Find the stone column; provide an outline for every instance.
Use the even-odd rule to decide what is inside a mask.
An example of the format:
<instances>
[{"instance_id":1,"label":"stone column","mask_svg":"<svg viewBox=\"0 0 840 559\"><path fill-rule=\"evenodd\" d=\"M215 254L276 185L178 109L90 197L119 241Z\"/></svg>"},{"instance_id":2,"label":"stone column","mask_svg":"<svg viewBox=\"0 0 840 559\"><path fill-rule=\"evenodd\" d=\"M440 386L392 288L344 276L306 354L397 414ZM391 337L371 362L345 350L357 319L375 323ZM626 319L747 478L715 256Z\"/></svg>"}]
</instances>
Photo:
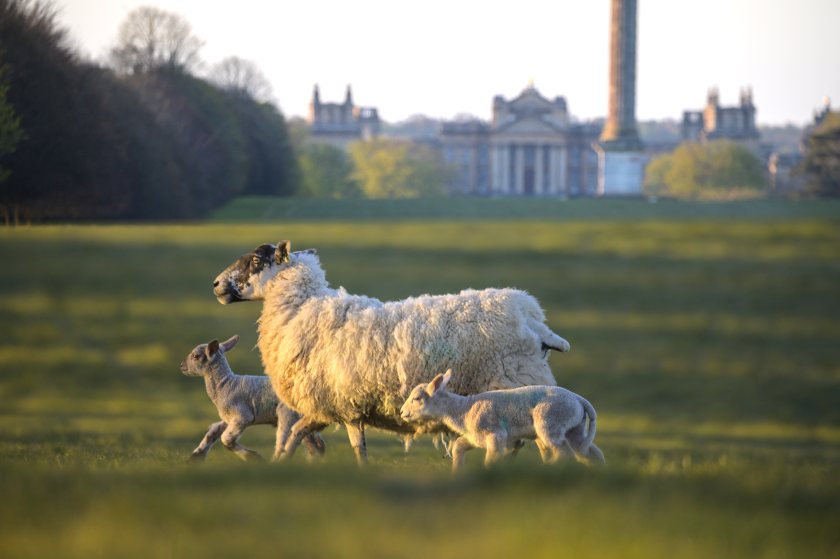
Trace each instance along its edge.
<instances>
[{"instance_id":1,"label":"stone column","mask_svg":"<svg viewBox=\"0 0 840 559\"><path fill-rule=\"evenodd\" d=\"M608 117L600 139L601 143L620 142L625 149L637 149L641 147L635 118L637 0L611 0L610 55L609 80L609 104Z\"/></svg>"},{"instance_id":2,"label":"stone column","mask_svg":"<svg viewBox=\"0 0 840 559\"><path fill-rule=\"evenodd\" d=\"M543 188L543 145L539 143L535 145L535 159L534 163L535 167L534 186L534 192L535 196L541 196L546 194Z\"/></svg>"},{"instance_id":3,"label":"stone column","mask_svg":"<svg viewBox=\"0 0 840 559\"><path fill-rule=\"evenodd\" d=\"M611 0L610 55L610 83L608 117L599 142L593 146L598 153L599 160L598 179L598 195L638 196L643 194L643 177L646 160L636 125L635 113L637 0ZM586 185L582 184L580 189L585 189Z\"/></svg>"},{"instance_id":4,"label":"stone column","mask_svg":"<svg viewBox=\"0 0 840 559\"><path fill-rule=\"evenodd\" d=\"M513 183L513 191L512 193L518 196L523 194L524 188L524 146L516 143L515 160L515 175Z\"/></svg>"}]
</instances>

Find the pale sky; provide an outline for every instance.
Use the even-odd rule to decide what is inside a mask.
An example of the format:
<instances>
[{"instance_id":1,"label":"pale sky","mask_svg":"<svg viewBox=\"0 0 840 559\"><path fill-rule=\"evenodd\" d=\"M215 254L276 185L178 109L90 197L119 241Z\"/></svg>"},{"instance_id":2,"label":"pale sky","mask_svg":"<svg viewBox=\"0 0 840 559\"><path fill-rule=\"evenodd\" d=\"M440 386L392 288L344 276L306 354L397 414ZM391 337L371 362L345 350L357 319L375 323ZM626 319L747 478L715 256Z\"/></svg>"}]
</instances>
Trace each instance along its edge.
<instances>
[{"instance_id":1,"label":"pale sky","mask_svg":"<svg viewBox=\"0 0 840 559\"><path fill-rule=\"evenodd\" d=\"M532 80L544 97L566 96L571 114L584 120L607 114L609 0L481 0L301 0L291 1L247 0L57 0L60 22L69 28L71 38L83 54L101 60L115 40L120 23L133 8L148 4L182 15L205 44L200 54L208 66L232 54L255 61L272 84L277 102L287 116L305 116L314 83L320 85L322 101L342 101L346 85L351 84L357 105L378 107L381 118L393 123L418 113L449 119L462 112L489 119L493 95L515 96ZM840 0L639 0L637 99L638 119L679 119L684 109L701 109L709 86L719 86L722 105L737 104L741 87L752 86L759 124L807 123L827 95L837 107L840 102Z\"/></svg>"}]
</instances>

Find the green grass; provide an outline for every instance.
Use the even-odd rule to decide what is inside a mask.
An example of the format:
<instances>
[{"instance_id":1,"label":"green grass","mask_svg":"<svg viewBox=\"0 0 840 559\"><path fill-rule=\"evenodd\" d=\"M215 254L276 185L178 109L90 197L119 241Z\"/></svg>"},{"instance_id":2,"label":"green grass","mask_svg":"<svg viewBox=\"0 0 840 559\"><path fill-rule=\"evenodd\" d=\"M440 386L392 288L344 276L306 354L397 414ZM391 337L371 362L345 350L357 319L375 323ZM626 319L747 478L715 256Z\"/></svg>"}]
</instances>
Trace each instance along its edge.
<instances>
[{"instance_id":1,"label":"green grass","mask_svg":"<svg viewBox=\"0 0 840 559\"><path fill-rule=\"evenodd\" d=\"M839 557L840 553L840 224L837 205L816 201L695 204L630 201L520 201L322 202L245 199L218 213L218 222L186 225L50 226L0 230L0 489L0 557L139 557L265 555L325 557L510 556L535 557ZM371 468L358 472L344 432L328 430L326 459L309 465L301 455L289 464L243 464L219 447L200 468L182 463L214 417L200 380L181 376L177 364L196 343L237 333L244 339L229 358L238 372L259 371L255 326L258 303L220 307L209 294L212 278L236 256L262 242L290 238L295 248L317 247L331 282L352 291L389 299L475 287L514 285L539 297L553 329L572 343L572 353L550 356L559 383L588 397L599 411L598 441L609 463L598 471L571 464L543 468L532 445L513 463L484 472L479 450L467 455L467 473L456 479L425 438L406 456L393 434L370 432ZM246 431L245 444L270 454L273 433L265 427ZM223 222L251 215L258 221Z\"/></svg>"}]
</instances>

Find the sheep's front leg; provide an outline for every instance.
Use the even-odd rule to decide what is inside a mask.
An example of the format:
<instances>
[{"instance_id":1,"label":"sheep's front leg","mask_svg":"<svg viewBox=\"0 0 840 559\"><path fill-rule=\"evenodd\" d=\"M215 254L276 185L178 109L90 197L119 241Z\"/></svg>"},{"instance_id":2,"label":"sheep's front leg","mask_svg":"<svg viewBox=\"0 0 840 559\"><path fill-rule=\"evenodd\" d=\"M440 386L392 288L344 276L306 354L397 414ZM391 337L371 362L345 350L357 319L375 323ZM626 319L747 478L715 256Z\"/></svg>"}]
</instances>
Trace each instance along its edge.
<instances>
[{"instance_id":1,"label":"sheep's front leg","mask_svg":"<svg viewBox=\"0 0 840 559\"><path fill-rule=\"evenodd\" d=\"M242 433L248 425L241 423L229 423L221 436L222 444L229 450L235 453L242 459L247 461L256 460L261 460L262 458L258 453L239 444L238 440Z\"/></svg>"},{"instance_id":2,"label":"sheep's front leg","mask_svg":"<svg viewBox=\"0 0 840 559\"><path fill-rule=\"evenodd\" d=\"M196 462L204 460L212 447L218 440L227 426L227 425L223 420L210 425L206 434L196 449L192 453L188 461L191 462Z\"/></svg>"},{"instance_id":3,"label":"sheep's front leg","mask_svg":"<svg viewBox=\"0 0 840 559\"><path fill-rule=\"evenodd\" d=\"M284 460L289 459L293 456L298 446L305 437L313 432L322 430L327 424L312 421L302 416L292 427L283 452L280 458Z\"/></svg>"},{"instance_id":4,"label":"sheep's front leg","mask_svg":"<svg viewBox=\"0 0 840 559\"><path fill-rule=\"evenodd\" d=\"M350 441L355 453L358 465L363 467L367 462L367 458L366 443L364 429L364 421L360 419L355 421L345 423L345 425Z\"/></svg>"},{"instance_id":5,"label":"sheep's front leg","mask_svg":"<svg viewBox=\"0 0 840 559\"><path fill-rule=\"evenodd\" d=\"M461 466L465 452L473 448L474 448L464 437L460 437L450 444L450 448L452 456L452 470L454 474Z\"/></svg>"}]
</instances>

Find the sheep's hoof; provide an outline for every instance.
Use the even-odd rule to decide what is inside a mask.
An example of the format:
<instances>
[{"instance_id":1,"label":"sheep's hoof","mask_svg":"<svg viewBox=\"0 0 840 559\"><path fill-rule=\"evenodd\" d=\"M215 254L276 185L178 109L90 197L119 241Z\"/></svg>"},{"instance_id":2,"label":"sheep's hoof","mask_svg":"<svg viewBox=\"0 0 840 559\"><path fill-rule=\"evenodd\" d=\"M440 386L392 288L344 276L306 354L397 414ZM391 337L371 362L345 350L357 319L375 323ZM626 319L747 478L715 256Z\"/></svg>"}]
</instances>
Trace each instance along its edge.
<instances>
[{"instance_id":1,"label":"sheep's hoof","mask_svg":"<svg viewBox=\"0 0 840 559\"><path fill-rule=\"evenodd\" d=\"M255 452L250 452L248 453L243 455L243 459L246 461L253 462L263 462L265 461L263 457L259 454Z\"/></svg>"},{"instance_id":2,"label":"sheep's hoof","mask_svg":"<svg viewBox=\"0 0 840 559\"><path fill-rule=\"evenodd\" d=\"M190 455L190 456L186 461L186 463L191 464L196 464L201 463L205 460L206 456L205 454L198 453L194 453Z\"/></svg>"}]
</instances>

